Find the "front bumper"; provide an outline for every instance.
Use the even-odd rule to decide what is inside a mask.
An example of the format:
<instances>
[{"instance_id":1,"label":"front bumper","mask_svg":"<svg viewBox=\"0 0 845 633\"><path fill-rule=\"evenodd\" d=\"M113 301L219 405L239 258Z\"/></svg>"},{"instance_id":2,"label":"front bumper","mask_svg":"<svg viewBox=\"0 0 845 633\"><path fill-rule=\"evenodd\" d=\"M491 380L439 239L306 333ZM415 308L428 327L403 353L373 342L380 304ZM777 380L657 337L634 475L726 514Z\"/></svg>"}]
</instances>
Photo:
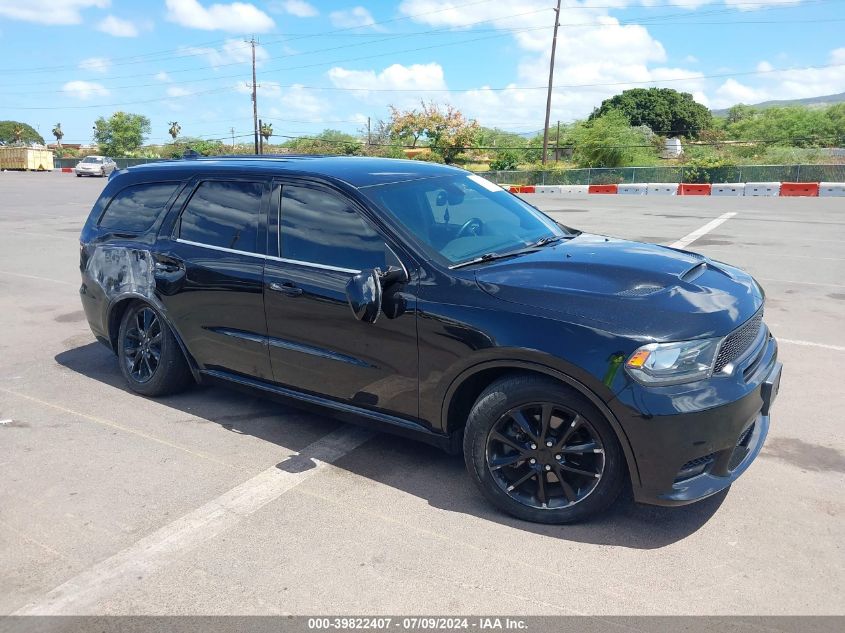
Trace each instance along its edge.
<instances>
[{"instance_id":1,"label":"front bumper","mask_svg":"<svg viewBox=\"0 0 845 633\"><path fill-rule=\"evenodd\" d=\"M777 343L770 338L758 369L745 383L745 378L716 379L696 393L646 397L641 393L632 392L629 396L629 416L621 422L631 445L639 479L633 486L634 496L638 502L667 506L688 504L713 495L727 488L743 474L761 451L770 426L770 409L777 395L783 366L777 360ZM638 413L632 413L633 404L637 405Z\"/></svg>"}]
</instances>

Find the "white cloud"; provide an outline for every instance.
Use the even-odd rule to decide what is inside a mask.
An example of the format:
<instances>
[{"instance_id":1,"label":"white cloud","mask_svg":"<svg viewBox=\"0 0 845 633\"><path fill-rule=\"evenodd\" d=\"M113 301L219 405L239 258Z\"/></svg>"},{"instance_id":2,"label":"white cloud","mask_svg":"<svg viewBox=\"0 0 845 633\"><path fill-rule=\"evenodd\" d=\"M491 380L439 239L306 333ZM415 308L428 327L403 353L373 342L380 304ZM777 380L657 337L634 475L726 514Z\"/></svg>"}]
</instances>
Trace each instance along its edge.
<instances>
[{"instance_id":1,"label":"white cloud","mask_svg":"<svg viewBox=\"0 0 845 633\"><path fill-rule=\"evenodd\" d=\"M251 45L245 41L233 38L226 40L224 44L220 49L208 47L184 47L180 49L181 55L198 56L205 56L213 68L234 63L246 63L251 61ZM256 45L256 64L259 66L269 58L269 53L261 45Z\"/></svg>"},{"instance_id":2,"label":"white cloud","mask_svg":"<svg viewBox=\"0 0 845 633\"><path fill-rule=\"evenodd\" d=\"M754 11L774 6L787 5L793 5L800 4L801 0L724 0L726 5L733 7L741 11Z\"/></svg>"},{"instance_id":3,"label":"white cloud","mask_svg":"<svg viewBox=\"0 0 845 633\"><path fill-rule=\"evenodd\" d=\"M166 0L166 6L168 10L167 19L182 26L204 30L220 30L232 32L253 33L266 32L274 28L275 24L272 18L252 4L243 2L234 2L227 4L212 4L206 8L197 0Z\"/></svg>"},{"instance_id":4,"label":"white cloud","mask_svg":"<svg viewBox=\"0 0 845 633\"><path fill-rule=\"evenodd\" d=\"M262 86L259 90L259 102L262 113L270 120L279 119L289 122L298 121L304 123L319 123L323 121L331 108L331 104L327 100L317 97L301 84L296 84L283 88L276 82L262 82ZM250 92L241 86L237 86L239 92ZM283 128L277 124L276 131L281 133ZM262 102L262 92L264 96Z\"/></svg>"},{"instance_id":5,"label":"white cloud","mask_svg":"<svg viewBox=\"0 0 845 633\"><path fill-rule=\"evenodd\" d=\"M168 97L178 98L187 96L191 94L190 90L177 86L171 86L166 89L166 93Z\"/></svg>"},{"instance_id":6,"label":"white cloud","mask_svg":"<svg viewBox=\"0 0 845 633\"><path fill-rule=\"evenodd\" d=\"M97 29L115 37L137 37L139 33L137 26L133 22L110 15L98 23Z\"/></svg>"},{"instance_id":7,"label":"white cloud","mask_svg":"<svg viewBox=\"0 0 845 633\"><path fill-rule=\"evenodd\" d=\"M357 6L350 9L334 11L329 14L329 18L332 24L339 28L351 28L371 26L375 26L375 21L373 17L367 9L361 6Z\"/></svg>"},{"instance_id":8,"label":"white cloud","mask_svg":"<svg viewBox=\"0 0 845 633\"><path fill-rule=\"evenodd\" d=\"M0 0L0 16L18 20L33 22L49 25L63 25L80 24L82 20L81 11L90 8L107 8L111 0Z\"/></svg>"},{"instance_id":9,"label":"white cloud","mask_svg":"<svg viewBox=\"0 0 845 633\"><path fill-rule=\"evenodd\" d=\"M435 90L443 90L447 88L442 67L436 63L406 65L394 64L377 73L373 70L348 70L341 67L335 67L329 70L327 74L333 85L339 88L350 89L410 90L415 91L414 100L418 100L426 91ZM366 94L364 90L355 91L358 96L362 96Z\"/></svg>"},{"instance_id":10,"label":"white cloud","mask_svg":"<svg viewBox=\"0 0 845 633\"><path fill-rule=\"evenodd\" d=\"M78 67L83 70L87 70L99 73L106 73L111 66L111 62L109 58L101 57L92 57L84 59L80 62Z\"/></svg>"},{"instance_id":11,"label":"white cloud","mask_svg":"<svg viewBox=\"0 0 845 633\"><path fill-rule=\"evenodd\" d=\"M62 91L77 99L83 100L87 100L95 96L108 96L111 92L100 84L95 82L91 82L79 80L66 82L63 86Z\"/></svg>"},{"instance_id":12,"label":"white cloud","mask_svg":"<svg viewBox=\"0 0 845 633\"><path fill-rule=\"evenodd\" d=\"M577 17L570 20L586 25L561 29L558 34L554 89L552 101L552 120L569 121L586 116L603 100L628 88L658 85L696 93L703 98L707 86L700 73L689 69L664 66L668 56L664 47L644 26L623 23L607 14L610 5L623 7L631 4L631 0L595 0L592 9L589 2L581 2ZM434 27L471 28L472 24L484 21L483 28L511 29L515 48L513 56L517 70L516 79L503 89L482 86L474 90L441 94L437 100L449 101L486 125L496 125L512 129L531 126L541 127L545 106L551 32L548 0L525 0L518 5L520 15L514 16L514 5L502 2L460 6L449 0L404 0L399 7L400 13L411 16L413 20ZM659 82L668 79L681 81Z\"/></svg>"},{"instance_id":13,"label":"white cloud","mask_svg":"<svg viewBox=\"0 0 845 633\"><path fill-rule=\"evenodd\" d=\"M269 5L271 9L298 17L303 18L309 18L319 15L318 9L309 3L302 0L286 0L273 2Z\"/></svg>"},{"instance_id":14,"label":"white cloud","mask_svg":"<svg viewBox=\"0 0 845 633\"><path fill-rule=\"evenodd\" d=\"M173 81L169 74L165 71L161 71L155 75L154 76L155 79L162 82L169 82Z\"/></svg>"},{"instance_id":15,"label":"white cloud","mask_svg":"<svg viewBox=\"0 0 845 633\"><path fill-rule=\"evenodd\" d=\"M767 61L761 61L756 68L767 73L749 79L744 83L731 78L723 82L715 91L716 96L711 107L724 108L741 103L752 104L770 100L783 100L812 97L833 94L845 91L845 47L830 51L827 62L824 67L787 69L770 72L775 69Z\"/></svg>"}]
</instances>

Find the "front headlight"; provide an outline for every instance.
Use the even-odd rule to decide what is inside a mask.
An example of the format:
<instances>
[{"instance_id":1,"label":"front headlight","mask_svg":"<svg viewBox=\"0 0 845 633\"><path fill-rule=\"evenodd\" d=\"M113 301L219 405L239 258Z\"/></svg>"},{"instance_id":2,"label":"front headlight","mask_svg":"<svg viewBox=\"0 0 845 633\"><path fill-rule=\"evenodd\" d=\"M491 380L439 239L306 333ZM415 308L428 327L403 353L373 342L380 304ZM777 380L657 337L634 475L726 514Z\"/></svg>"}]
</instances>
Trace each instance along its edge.
<instances>
[{"instance_id":1,"label":"front headlight","mask_svg":"<svg viewBox=\"0 0 845 633\"><path fill-rule=\"evenodd\" d=\"M667 343L653 343L641 347L632 354L625 364L626 369L631 376L642 384L653 386L679 384L709 378L712 374L720 339L714 338L690 341Z\"/></svg>"}]
</instances>

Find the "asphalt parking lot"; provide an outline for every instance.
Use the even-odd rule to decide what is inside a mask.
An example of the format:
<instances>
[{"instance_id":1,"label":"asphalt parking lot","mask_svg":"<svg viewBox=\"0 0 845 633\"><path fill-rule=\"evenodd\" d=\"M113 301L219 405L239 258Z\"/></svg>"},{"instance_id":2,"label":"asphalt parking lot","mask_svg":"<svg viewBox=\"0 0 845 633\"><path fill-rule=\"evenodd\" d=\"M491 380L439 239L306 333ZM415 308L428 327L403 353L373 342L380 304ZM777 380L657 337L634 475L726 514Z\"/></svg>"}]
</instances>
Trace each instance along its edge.
<instances>
[{"instance_id":1,"label":"asphalt parking lot","mask_svg":"<svg viewBox=\"0 0 845 633\"><path fill-rule=\"evenodd\" d=\"M728 493L677 510L639 506L624 498L614 510L587 524L558 527L529 524L501 515L485 503L466 476L461 459L394 436L357 432L336 421L221 388L197 388L180 395L152 401L127 392L112 354L93 340L79 303L78 232L104 181L59 174L0 174L0 613L146 614L845 614L845 428L841 362L845 362L845 199L680 198L631 196L531 197L532 201L564 223L589 231L670 245L726 213L736 214L690 244L689 248L749 269L768 291L767 322L779 340L784 376L767 444L759 459ZM255 500L253 481L280 471L286 475L266 498ZM333 465L308 461L329 453ZM355 439L339 448L331 438Z\"/></svg>"}]
</instances>

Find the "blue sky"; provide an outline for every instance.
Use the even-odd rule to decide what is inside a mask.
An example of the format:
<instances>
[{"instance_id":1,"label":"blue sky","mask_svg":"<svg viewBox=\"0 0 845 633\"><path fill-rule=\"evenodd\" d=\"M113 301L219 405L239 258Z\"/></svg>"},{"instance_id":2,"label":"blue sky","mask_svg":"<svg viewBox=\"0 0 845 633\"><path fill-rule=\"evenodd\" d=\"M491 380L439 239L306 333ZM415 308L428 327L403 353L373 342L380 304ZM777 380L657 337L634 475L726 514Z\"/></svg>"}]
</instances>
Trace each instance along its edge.
<instances>
[{"instance_id":1,"label":"blue sky","mask_svg":"<svg viewBox=\"0 0 845 633\"><path fill-rule=\"evenodd\" d=\"M62 122L66 142L90 142L93 120L119 110L144 114L152 120L151 143L167 140L168 121L180 121L183 134L211 138L246 137L252 132L248 36L257 35L259 115L272 122L277 135L308 135L328 127L355 132L371 119L387 118L389 105L412 107L422 99L453 104L484 125L522 132L542 129L554 0L421 0L367 1L243 0L0 0L0 118L27 121L47 138L54 123ZM552 119L567 122L586 116L601 100L626 88L654 85L689 91L709 107L845 92L845 0L566 0L561 13Z\"/></svg>"}]
</instances>

